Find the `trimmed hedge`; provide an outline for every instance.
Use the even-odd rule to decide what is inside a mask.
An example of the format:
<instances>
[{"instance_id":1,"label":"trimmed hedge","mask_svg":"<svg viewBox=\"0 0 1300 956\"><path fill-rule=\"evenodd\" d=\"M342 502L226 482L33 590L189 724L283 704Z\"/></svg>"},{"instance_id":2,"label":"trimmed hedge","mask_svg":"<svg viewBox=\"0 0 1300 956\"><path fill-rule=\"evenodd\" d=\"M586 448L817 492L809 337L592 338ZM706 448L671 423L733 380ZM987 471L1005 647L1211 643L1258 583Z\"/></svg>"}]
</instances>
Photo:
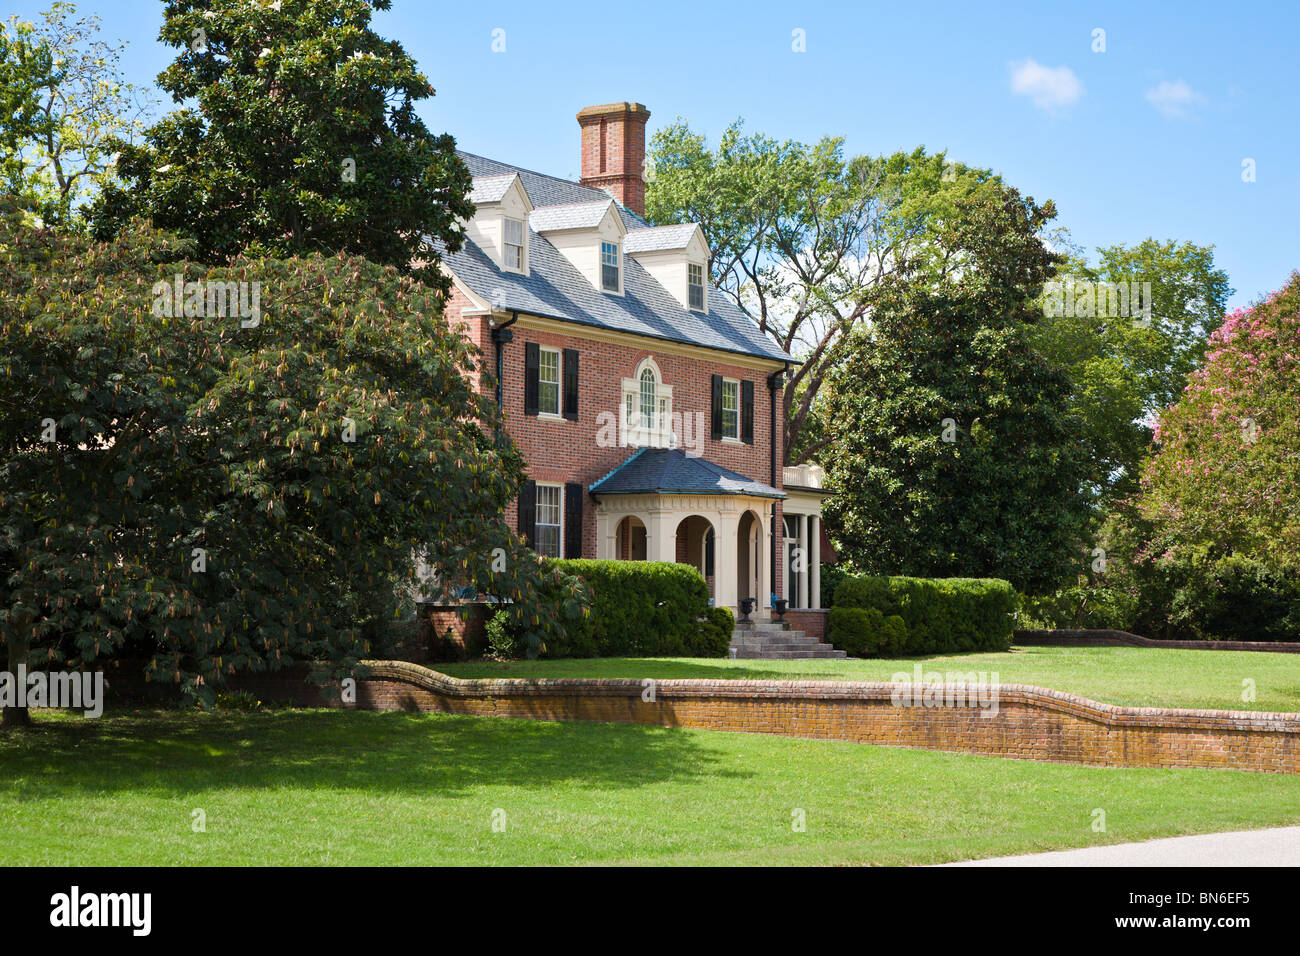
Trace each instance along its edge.
<instances>
[{"instance_id":1,"label":"trimmed hedge","mask_svg":"<svg viewBox=\"0 0 1300 956\"><path fill-rule=\"evenodd\" d=\"M857 656L883 656L1006 650L1011 644L1018 597L1011 585L1004 580L964 578L929 579L895 576L853 575L844 577L836 589L833 606L828 617L828 639L839 648Z\"/></svg>"},{"instance_id":2,"label":"trimmed hedge","mask_svg":"<svg viewBox=\"0 0 1300 956\"><path fill-rule=\"evenodd\" d=\"M548 563L585 581L592 592L592 608L587 618L567 624L562 638L549 640L541 651L543 657L656 656L727 656L734 621L728 609L708 607L708 586L696 568L683 564L659 562L571 559L548 559Z\"/></svg>"}]
</instances>

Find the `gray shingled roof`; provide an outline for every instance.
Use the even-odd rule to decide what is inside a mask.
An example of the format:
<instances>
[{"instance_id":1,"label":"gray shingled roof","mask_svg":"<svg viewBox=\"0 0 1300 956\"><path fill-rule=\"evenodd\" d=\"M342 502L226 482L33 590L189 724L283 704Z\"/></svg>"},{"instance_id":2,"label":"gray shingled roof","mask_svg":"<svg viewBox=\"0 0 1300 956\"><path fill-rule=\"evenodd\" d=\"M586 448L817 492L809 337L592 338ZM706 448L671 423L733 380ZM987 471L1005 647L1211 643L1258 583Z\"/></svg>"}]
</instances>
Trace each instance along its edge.
<instances>
[{"instance_id":1,"label":"gray shingled roof","mask_svg":"<svg viewBox=\"0 0 1300 956\"><path fill-rule=\"evenodd\" d=\"M470 201L476 204L494 202L498 202L505 194L510 184L515 178L515 173L510 174L476 177L474 178L471 192L469 196Z\"/></svg>"},{"instance_id":2,"label":"gray shingled roof","mask_svg":"<svg viewBox=\"0 0 1300 956\"><path fill-rule=\"evenodd\" d=\"M771 486L751 479L699 457L688 456L680 449L644 448L634 454L621 465L588 488L592 494L680 493L714 495L746 495L784 499L786 494Z\"/></svg>"},{"instance_id":3,"label":"gray shingled roof","mask_svg":"<svg viewBox=\"0 0 1300 956\"><path fill-rule=\"evenodd\" d=\"M585 186L559 178L513 166L459 150L458 155L467 166L472 176L493 176L518 173L525 190L534 207L594 202L603 199L612 198L610 194L601 189ZM619 211L627 229L642 228L650 225L643 218L620 206Z\"/></svg>"},{"instance_id":4,"label":"gray shingled roof","mask_svg":"<svg viewBox=\"0 0 1300 956\"><path fill-rule=\"evenodd\" d=\"M529 227L529 276L502 271L487 253L468 239L457 254L441 250L446 267L481 297L504 309L632 334L780 361L793 360L726 296L711 285L708 291L708 314L688 310L630 255L624 256L624 296L600 292L543 236ZM547 206L589 204L610 200L606 192L460 152L473 177L518 175L535 209ZM615 204L627 229L645 229L649 224L631 211Z\"/></svg>"},{"instance_id":5,"label":"gray shingled roof","mask_svg":"<svg viewBox=\"0 0 1300 956\"><path fill-rule=\"evenodd\" d=\"M631 253L684 249L697 229L696 223L679 224L629 230L624 243L624 252Z\"/></svg>"},{"instance_id":6,"label":"gray shingled roof","mask_svg":"<svg viewBox=\"0 0 1300 956\"><path fill-rule=\"evenodd\" d=\"M537 232L577 228L594 228L600 224L613 200L606 196L603 201L542 207L534 210L529 217L529 226Z\"/></svg>"}]
</instances>

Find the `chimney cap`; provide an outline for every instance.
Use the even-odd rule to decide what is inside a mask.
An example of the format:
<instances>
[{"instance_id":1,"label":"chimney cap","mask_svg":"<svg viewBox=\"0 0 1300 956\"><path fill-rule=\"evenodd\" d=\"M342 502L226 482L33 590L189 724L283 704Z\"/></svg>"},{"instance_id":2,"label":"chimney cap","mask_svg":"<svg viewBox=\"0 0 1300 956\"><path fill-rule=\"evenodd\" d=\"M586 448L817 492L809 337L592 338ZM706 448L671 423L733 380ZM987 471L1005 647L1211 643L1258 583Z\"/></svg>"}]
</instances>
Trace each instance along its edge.
<instances>
[{"instance_id":1,"label":"chimney cap","mask_svg":"<svg viewBox=\"0 0 1300 956\"><path fill-rule=\"evenodd\" d=\"M586 107L577 112L577 118L580 122L585 119L602 116L622 114L639 114L648 120L650 114L649 110L642 104L633 102L617 102Z\"/></svg>"}]
</instances>

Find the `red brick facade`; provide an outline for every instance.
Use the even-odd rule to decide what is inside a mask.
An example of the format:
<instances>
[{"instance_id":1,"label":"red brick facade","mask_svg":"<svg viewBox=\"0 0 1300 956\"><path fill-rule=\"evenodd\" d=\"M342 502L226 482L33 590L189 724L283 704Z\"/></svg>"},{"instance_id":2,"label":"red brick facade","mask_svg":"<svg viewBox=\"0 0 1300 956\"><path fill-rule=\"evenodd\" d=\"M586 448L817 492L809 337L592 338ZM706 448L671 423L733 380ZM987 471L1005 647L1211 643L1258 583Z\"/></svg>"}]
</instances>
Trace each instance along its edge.
<instances>
[{"instance_id":1,"label":"red brick facade","mask_svg":"<svg viewBox=\"0 0 1300 956\"><path fill-rule=\"evenodd\" d=\"M648 337L617 342L584 334L581 325L552 323L544 330L526 318L511 327L512 341L502 347L502 395L509 433L524 455L530 480L558 484L576 482L587 488L635 454L637 447L614 444L603 448L598 440L601 425L617 419L622 399L622 379L633 377L640 361L651 356L662 375L662 384L671 387L673 415L691 416L689 441L682 437L683 444L696 444L704 459L780 489L782 484L781 453L778 447L774 481L772 463L772 394L766 381L770 372L729 353L694 348L690 355L680 354L682 347ZM524 369L526 342L557 350L574 349L579 353L579 400L577 421L525 414ZM713 439L710 434L711 379L714 374L754 383L753 443ZM495 351L485 315L461 315L472 304L456 289L446 305L446 315L482 350L479 387L486 395L494 394ZM587 494L583 506L582 557L597 556L594 500ZM772 588L780 594L782 563L779 558L773 572ZM512 501L506 515L510 527L517 527L517 506ZM774 527L782 528L781 505L777 500ZM771 506L768 502L763 519L770 520ZM778 421L776 441L782 440ZM764 549L765 563L771 551ZM779 389L774 399L782 401Z\"/></svg>"}]
</instances>

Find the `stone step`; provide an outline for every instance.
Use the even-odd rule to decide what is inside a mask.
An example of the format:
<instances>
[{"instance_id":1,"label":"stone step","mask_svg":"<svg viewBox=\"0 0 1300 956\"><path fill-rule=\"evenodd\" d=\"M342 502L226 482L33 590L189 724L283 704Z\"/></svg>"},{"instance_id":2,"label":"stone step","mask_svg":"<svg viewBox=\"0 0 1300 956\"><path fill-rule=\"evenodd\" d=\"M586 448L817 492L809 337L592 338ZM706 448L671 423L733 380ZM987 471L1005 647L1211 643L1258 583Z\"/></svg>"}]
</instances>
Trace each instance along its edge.
<instances>
[{"instance_id":1,"label":"stone step","mask_svg":"<svg viewBox=\"0 0 1300 956\"><path fill-rule=\"evenodd\" d=\"M754 651L737 649L733 659L757 660L814 659L847 659L847 653L827 645L822 645L815 649L810 649L771 651L772 650Z\"/></svg>"}]
</instances>

